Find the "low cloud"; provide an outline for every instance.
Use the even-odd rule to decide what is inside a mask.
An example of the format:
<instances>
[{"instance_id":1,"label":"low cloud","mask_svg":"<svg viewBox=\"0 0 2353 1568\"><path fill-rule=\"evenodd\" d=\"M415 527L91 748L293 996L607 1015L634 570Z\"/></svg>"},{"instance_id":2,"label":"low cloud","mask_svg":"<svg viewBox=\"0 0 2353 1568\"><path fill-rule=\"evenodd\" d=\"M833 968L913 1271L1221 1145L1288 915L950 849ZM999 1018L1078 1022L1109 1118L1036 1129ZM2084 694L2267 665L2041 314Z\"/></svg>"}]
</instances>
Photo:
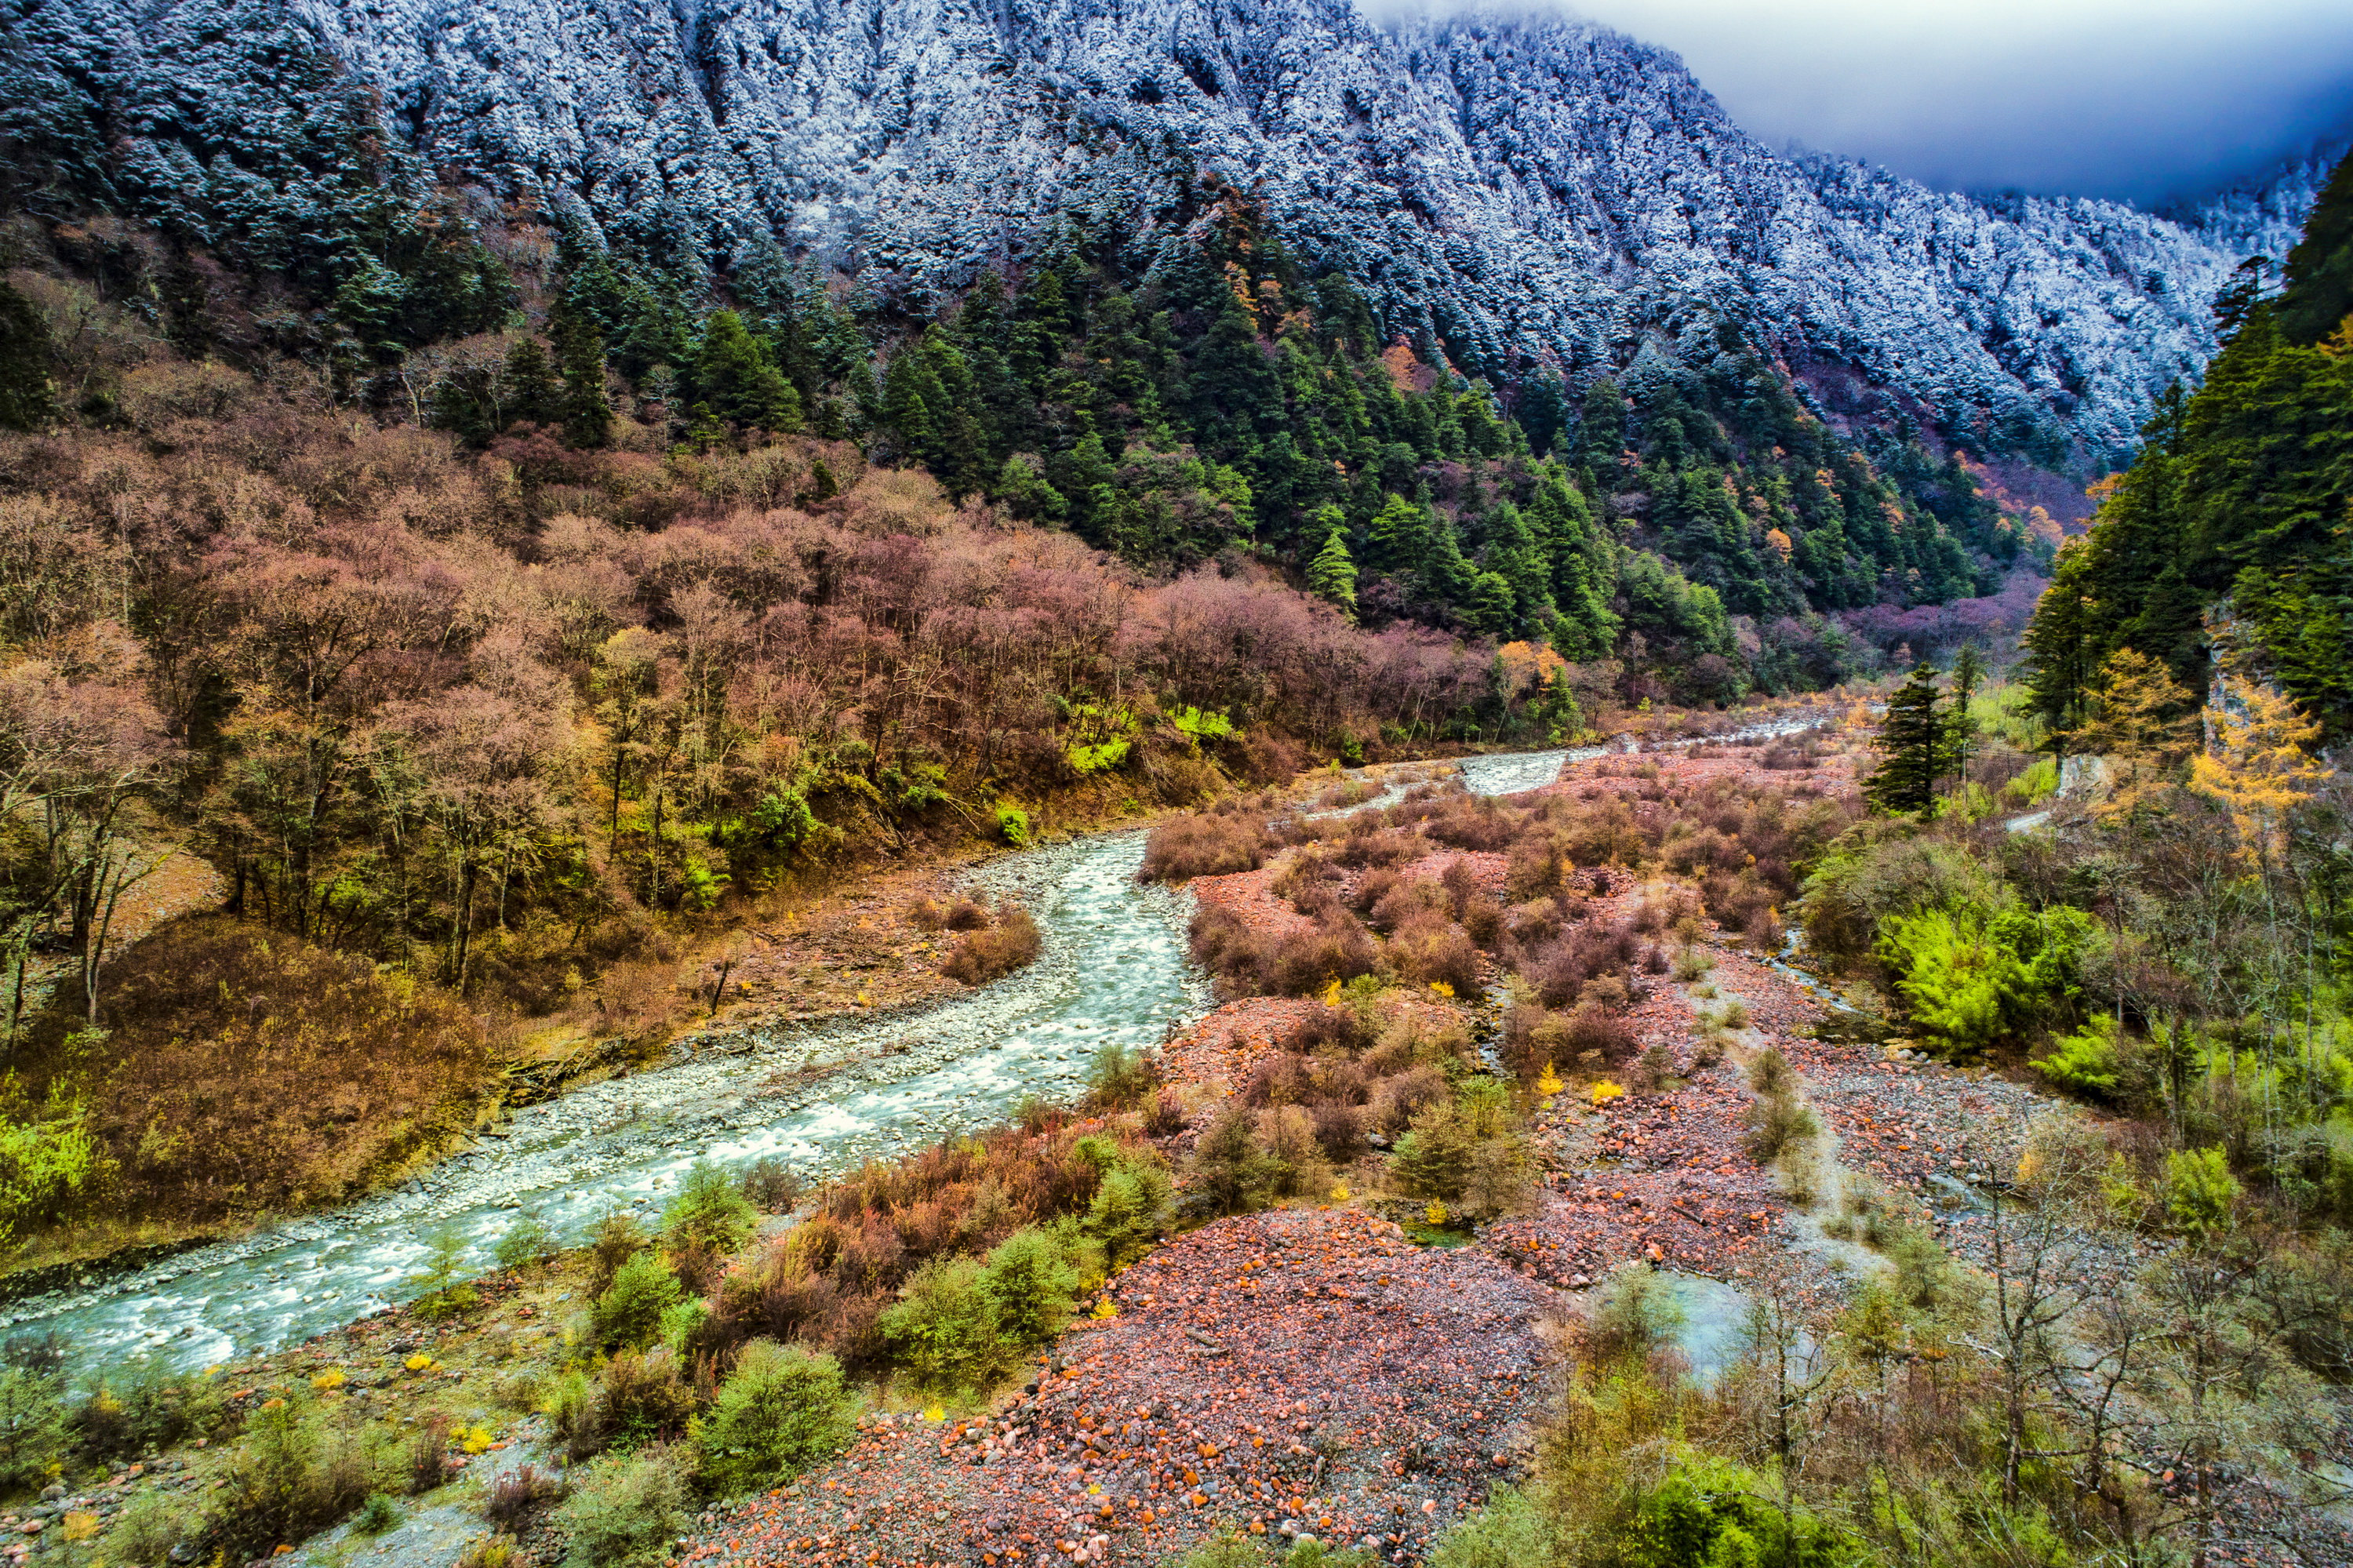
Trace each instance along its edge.
<instances>
[{"instance_id":1,"label":"low cloud","mask_svg":"<svg viewBox=\"0 0 2353 1568\"><path fill-rule=\"evenodd\" d=\"M1573 12L1676 51L1745 130L1775 145L1796 143L1869 159L1938 187L2111 196L2154 206L2261 175L2275 161L2353 129L2353 11L2341 0L2290 0L2226 5L2212 0L1792 0L1769 7L1750 0L1582 0ZM1359 0L1377 22L1411 14L1414 0Z\"/></svg>"}]
</instances>

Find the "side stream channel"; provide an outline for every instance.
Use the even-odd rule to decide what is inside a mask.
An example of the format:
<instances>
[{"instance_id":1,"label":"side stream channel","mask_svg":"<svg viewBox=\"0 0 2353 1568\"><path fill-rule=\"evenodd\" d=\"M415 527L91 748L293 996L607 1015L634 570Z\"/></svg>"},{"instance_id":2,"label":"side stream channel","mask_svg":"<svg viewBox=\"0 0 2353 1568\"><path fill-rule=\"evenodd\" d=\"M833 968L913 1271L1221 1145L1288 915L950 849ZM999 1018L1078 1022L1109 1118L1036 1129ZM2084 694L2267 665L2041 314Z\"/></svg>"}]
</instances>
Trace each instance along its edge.
<instances>
[{"instance_id":1,"label":"side stream channel","mask_svg":"<svg viewBox=\"0 0 2353 1568\"><path fill-rule=\"evenodd\" d=\"M245 1237L199 1247L80 1289L26 1298L0 1313L0 1330L58 1334L81 1366L145 1351L182 1365L203 1366L301 1340L382 1310L412 1293L433 1232L448 1224L466 1240L469 1273L492 1267L491 1249L522 1206L535 1206L563 1242L581 1243L610 1207L634 1208L650 1221L684 1170L702 1158L737 1167L773 1155L812 1179L1000 1121L1025 1096L1071 1094L1106 1044L1145 1048L1206 1011L1208 991L1186 957L1187 895L1135 882L1145 834L1129 829L1004 858L978 874L981 888L1024 898L1045 936L1042 958L1024 972L915 1014L705 1035L696 1054L671 1067L597 1084L520 1110L503 1129L401 1189L351 1204L284 1219ZM1469 758L1461 766L1467 786L1481 794L1513 793L1551 781L1567 753L1557 751Z\"/></svg>"}]
</instances>

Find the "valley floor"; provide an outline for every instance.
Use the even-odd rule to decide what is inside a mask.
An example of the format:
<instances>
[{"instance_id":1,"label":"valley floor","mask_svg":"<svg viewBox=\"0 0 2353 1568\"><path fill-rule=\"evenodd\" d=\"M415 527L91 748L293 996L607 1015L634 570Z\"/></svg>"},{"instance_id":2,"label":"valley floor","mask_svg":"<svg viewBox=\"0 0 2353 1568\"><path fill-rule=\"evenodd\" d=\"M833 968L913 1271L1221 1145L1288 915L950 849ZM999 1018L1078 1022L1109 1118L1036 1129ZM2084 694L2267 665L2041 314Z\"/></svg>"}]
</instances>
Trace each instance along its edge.
<instances>
[{"instance_id":1,"label":"valley floor","mask_svg":"<svg viewBox=\"0 0 2353 1568\"><path fill-rule=\"evenodd\" d=\"M1229 1531L1275 1545L1311 1538L1400 1563L1421 1562L1442 1531L1526 1472L1567 1339L1588 1291L1612 1268L1646 1263L1687 1286L1686 1355L1704 1377L1736 1333L1744 1284L1772 1270L1827 1301L1887 1261L1824 1228L1832 1208L1799 1200L1743 1146L1749 1059L1776 1047L1825 1126L1820 1188L1867 1176L1958 1257L1978 1257L1985 1222L1973 1195L2016 1172L2027 1118L2053 1103L2026 1084L1934 1064L1898 1044L1841 1041L1835 1001L1803 974L1711 933L1704 975L1654 987L1629 1015L1641 1045L1663 1045L1673 1070L1651 1089L1565 1085L1532 1118L1541 1176L1529 1211L1465 1233L1377 1192L1377 1155L1341 1180L1361 1195L1220 1219L1176 1236L1114 1277L1016 1390L952 1411L880 1389L848 1450L780 1489L703 1511L671 1559L680 1564L1156 1563ZM253 1406L307 1378L409 1430L440 1417L480 1436L475 1473L551 1460L543 1417L528 1414L538 1381L567 1354L557 1331L584 1274L576 1255L548 1272L487 1282L485 1308L466 1324L436 1328L401 1311L230 1369L234 1398ZM1187 1090L1191 1116L1162 1146L1177 1165L1219 1102L1322 1003L1258 997L1219 1007L1164 1045L1165 1077ZM302 1564L441 1568L476 1547L462 1477L381 1541L341 1528L303 1549ZM219 1483L216 1457L185 1451L93 1494L49 1501L49 1519L84 1513L101 1532L142 1487L199 1491ZM1196 895L1271 929L1297 916L1271 893L1271 868L1195 882ZM542 1520L520 1542L535 1561L564 1545ZM1554 790L1616 788L1609 776L1569 768ZM2337 1537L2305 1562L2353 1561L2353 1541ZM1641 892L1620 873L1600 901L1605 911ZM1719 755L1662 764L1720 771L1745 764ZM1500 881L1501 856L1465 855L1474 874ZM2237 1561L2269 1562L2253 1537L2227 1542ZM17 1557L58 1531L20 1534Z\"/></svg>"}]
</instances>

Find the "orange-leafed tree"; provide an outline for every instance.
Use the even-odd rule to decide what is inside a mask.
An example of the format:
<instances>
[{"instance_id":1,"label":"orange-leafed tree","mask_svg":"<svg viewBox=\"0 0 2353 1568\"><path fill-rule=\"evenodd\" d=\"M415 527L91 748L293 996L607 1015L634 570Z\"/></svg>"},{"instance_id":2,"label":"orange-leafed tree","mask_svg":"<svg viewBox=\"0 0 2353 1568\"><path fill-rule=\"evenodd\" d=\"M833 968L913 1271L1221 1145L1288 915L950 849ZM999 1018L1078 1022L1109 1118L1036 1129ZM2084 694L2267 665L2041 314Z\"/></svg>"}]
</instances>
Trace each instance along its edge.
<instances>
[{"instance_id":1,"label":"orange-leafed tree","mask_svg":"<svg viewBox=\"0 0 2353 1568\"><path fill-rule=\"evenodd\" d=\"M2284 848L2285 816L2312 795L2325 775L2306 750L2321 735L2321 725L2306 716L2291 698L2235 674L2225 678L2225 701L2207 707L2208 747L2192 760L2191 786L2221 802L2230 813L2242 851L2263 866L2275 863Z\"/></svg>"}]
</instances>

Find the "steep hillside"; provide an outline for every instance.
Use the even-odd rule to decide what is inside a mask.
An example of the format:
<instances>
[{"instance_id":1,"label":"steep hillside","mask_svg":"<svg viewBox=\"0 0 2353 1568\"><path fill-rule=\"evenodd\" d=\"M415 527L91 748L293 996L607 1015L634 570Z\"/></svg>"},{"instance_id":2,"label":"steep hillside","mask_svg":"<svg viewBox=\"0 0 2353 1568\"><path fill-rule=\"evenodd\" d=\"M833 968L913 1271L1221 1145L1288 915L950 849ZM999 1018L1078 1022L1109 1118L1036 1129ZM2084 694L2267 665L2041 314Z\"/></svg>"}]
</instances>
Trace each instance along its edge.
<instances>
[{"instance_id":1,"label":"steep hillside","mask_svg":"<svg viewBox=\"0 0 2353 1568\"><path fill-rule=\"evenodd\" d=\"M1743 133L1672 55L1592 26L1477 17L1383 33L1340 0L1051 0L1033 5L856 4L564 6L548 0L288 5L215 0L151 13L111 0L6 0L0 95L17 178L65 183L221 243L285 249L336 175L328 147L417 159L593 218L619 245L728 258L758 236L917 288L958 287L1062 214L1117 223L1148 250L1190 213L1202 171L1252 187L1304 257L1358 277L1392 328L1430 330L1460 367L1497 379L1552 361L1576 382L1628 359L1645 332L1686 323L1695 304L1759 329L1793 367L1840 388L1894 388L1905 409L1979 444L2061 456L2071 440L2095 464L2131 446L2158 389L2196 371L2212 346L2208 302L2247 250L2282 251L2317 173L2292 168L2274 188L2174 222L2109 202L1950 196L1841 158L1785 159ZM324 111L299 95L340 80L354 88Z\"/></svg>"},{"instance_id":2,"label":"steep hillside","mask_svg":"<svg viewBox=\"0 0 2353 1568\"><path fill-rule=\"evenodd\" d=\"M2217 658L2237 674L2263 673L2306 707L2334 742L2353 733L2353 572L2348 572L2345 536L2353 520L2353 156L2327 182L2304 237L2286 255L2284 289L2265 298L2257 279L2242 280L2221 307L2230 333L2200 387L2165 399L2137 461L2112 487L2087 537L2064 551L2030 631L2041 709L2055 732L2082 732L2082 749L2110 750L2155 716L2184 714L2208 688Z\"/></svg>"}]
</instances>

